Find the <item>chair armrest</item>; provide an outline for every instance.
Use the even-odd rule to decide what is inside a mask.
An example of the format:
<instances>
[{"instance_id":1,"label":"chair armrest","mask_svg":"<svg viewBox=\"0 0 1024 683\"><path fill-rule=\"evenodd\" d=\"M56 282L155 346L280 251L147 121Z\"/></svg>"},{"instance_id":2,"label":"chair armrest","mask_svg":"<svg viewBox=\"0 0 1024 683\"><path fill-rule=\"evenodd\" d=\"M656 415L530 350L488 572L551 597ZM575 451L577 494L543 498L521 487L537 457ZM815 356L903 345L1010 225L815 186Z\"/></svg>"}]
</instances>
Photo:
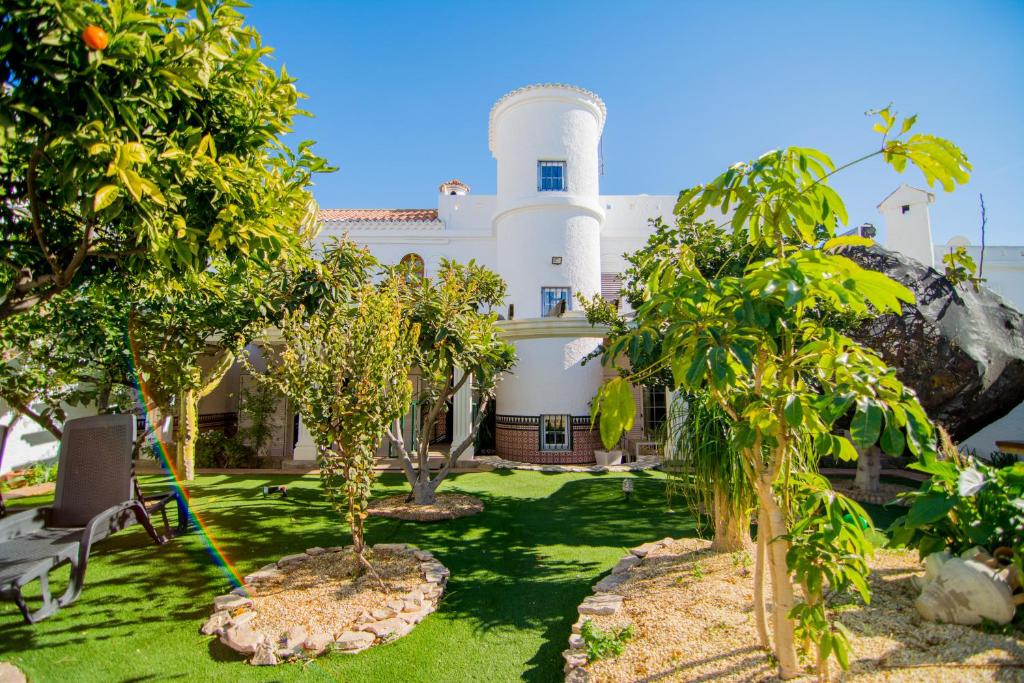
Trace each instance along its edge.
<instances>
[{"instance_id":1,"label":"chair armrest","mask_svg":"<svg viewBox=\"0 0 1024 683\"><path fill-rule=\"evenodd\" d=\"M50 507L40 507L12 514L0 519L0 542L8 540L45 528L49 517Z\"/></svg>"},{"instance_id":2,"label":"chair armrest","mask_svg":"<svg viewBox=\"0 0 1024 683\"><path fill-rule=\"evenodd\" d=\"M149 521L145 508L140 501L132 500L115 505L94 516L83 529L81 544L82 555L87 556L92 543L103 539L111 534L124 528L130 524L130 519L133 515L137 522Z\"/></svg>"}]
</instances>

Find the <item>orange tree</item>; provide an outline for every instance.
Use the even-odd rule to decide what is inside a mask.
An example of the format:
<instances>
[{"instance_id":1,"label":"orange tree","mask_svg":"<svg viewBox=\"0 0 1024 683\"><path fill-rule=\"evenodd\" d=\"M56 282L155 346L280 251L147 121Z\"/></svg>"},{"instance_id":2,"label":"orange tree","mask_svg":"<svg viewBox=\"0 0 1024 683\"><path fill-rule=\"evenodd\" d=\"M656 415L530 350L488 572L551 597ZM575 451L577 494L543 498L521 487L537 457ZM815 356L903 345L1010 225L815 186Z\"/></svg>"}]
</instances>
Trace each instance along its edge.
<instances>
[{"instance_id":1,"label":"orange tree","mask_svg":"<svg viewBox=\"0 0 1024 683\"><path fill-rule=\"evenodd\" d=\"M290 130L300 96L291 77L268 66L259 33L244 25L236 0L185 0L175 3L153 0L10 0L0 15L0 312L0 322L106 270L122 274L159 269L171 280L186 271L204 271L213 256L263 261L291 252L315 225L315 207L307 188L312 174L327 168L305 142L292 152L279 139ZM151 277L157 290L166 283Z\"/></svg>"},{"instance_id":2,"label":"orange tree","mask_svg":"<svg viewBox=\"0 0 1024 683\"><path fill-rule=\"evenodd\" d=\"M754 608L761 644L772 650L784 679L800 674L796 643L816 643L819 674L826 676L831 655L845 668L848 661L848 641L844 628L827 617L823 597L826 585L834 592L854 588L868 601L866 555L872 551L870 536L861 526L862 509L828 489L827 481L804 470L821 454L855 460L857 451L847 438L833 433L835 422L852 410L851 436L860 447L878 442L887 452L901 453L905 446L925 461L935 458L933 428L919 402L875 353L859 345L829 324L830 314L900 313L902 304L914 300L911 292L885 275L863 269L841 253L845 247L870 245L870 239L835 234L846 221L845 206L828 181L836 172L878 156L901 173L909 163L921 170L930 186L937 181L948 191L968 180L969 162L957 147L942 138L911 132L916 116L899 123L888 109L880 111L881 147L838 169L821 151L795 147L771 151L750 162L735 164L714 180L681 193L676 210L701 215L714 208L727 216L722 226L743 231L755 254L763 248L769 255L748 264L741 273L702 274L689 245L663 245L648 251L644 300L636 312L636 329L612 342L605 363L624 353L635 335L661 338L661 357L655 365L670 370L677 388L707 393L731 421L730 433L759 506ZM626 377L616 377L603 386L593 405L604 443L610 447L633 422L633 400ZM771 577L773 642L769 642L763 590L766 574Z\"/></svg>"}]
</instances>

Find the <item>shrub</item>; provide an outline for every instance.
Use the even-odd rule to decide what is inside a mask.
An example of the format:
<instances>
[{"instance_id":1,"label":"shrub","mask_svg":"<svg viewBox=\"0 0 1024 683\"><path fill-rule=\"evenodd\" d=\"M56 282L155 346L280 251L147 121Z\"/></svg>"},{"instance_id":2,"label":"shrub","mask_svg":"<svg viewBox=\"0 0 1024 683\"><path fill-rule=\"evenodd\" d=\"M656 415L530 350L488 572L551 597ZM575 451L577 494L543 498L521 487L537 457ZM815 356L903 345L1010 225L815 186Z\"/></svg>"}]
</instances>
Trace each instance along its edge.
<instances>
[{"instance_id":1,"label":"shrub","mask_svg":"<svg viewBox=\"0 0 1024 683\"><path fill-rule=\"evenodd\" d=\"M217 431L202 432L197 440L196 449L196 466L206 468L256 468L260 466L262 460L254 449L244 443L239 435L229 436Z\"/></svg>"},{"instance_id":2,"label":"shrub","mask_svg":"<svg viewBox=\"0 0 1024 683\"><path fill-rule=\"evenodd\" d=\"M611 628L606 631L595 626L591 620L587 618L581 628L581 635L585 644L589 661L594 661L606 658L615 658L622 654L628 641L633 637L633 629L631 624L621 628Z\"/></svg>"}]
</instances>

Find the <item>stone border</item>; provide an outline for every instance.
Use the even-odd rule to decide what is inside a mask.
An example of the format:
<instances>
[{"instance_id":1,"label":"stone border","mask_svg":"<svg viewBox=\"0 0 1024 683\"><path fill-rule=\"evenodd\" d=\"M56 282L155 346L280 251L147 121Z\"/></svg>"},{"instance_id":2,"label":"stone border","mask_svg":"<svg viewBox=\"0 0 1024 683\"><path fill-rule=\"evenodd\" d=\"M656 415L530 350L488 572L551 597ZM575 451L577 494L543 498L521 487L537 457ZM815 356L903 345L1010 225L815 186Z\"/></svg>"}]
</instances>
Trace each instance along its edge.
<instances>
[{"instance_id":1,"label":"stone border","mask_svg":"<svg viewBox=\"0 0 1024 683\"><path fill-rule=\"evenodd\" d=\"M648 542L632 549L618 561L609 574L595 584L593 588L594 594L586 598L578 607L579 619L573 624L568 643L569 647L561 653L566 662L563 669L566 683L585 683L590 680L590 674L583 667L589 662L585 649L585 644L580 633L584 622L592 615L613 615L619 612L626 598L612 591L620 586L630 578L630 570L642 563L648 554L673 542L671 536L659 541Z\"/></svg>"},{"instance_id":2,"label":"stone border","mask_svg":"<svg viewBox=\"0 0 1024 683\"><path fill-rule=\"evenodd\" d=\"M409 593L390 600L379 608L363 613L345 630L334 633L307 633L305 627L297 624L280 635L276 641L255 631L250 624L257 613L244 587L234 589L231 593L214 598L214 613L199 630L206 635L217 635L222 643L241 654L250 655L249 663L255 665L275 665L291 659L313 657L331 649L353 655L379 643L392 641L409 633L413 627L436 609L450 573L431 553L403 543L381 543L373 546L374 550L412 554L419 563L424 580ZM290 569L302 564L311 557L327 553L350 552L353 546L327 548L313 547L303 553L286 556L245 577L245 583L257 585L262 581L279 578Z\"/></svg>"},{"instance_id":3,"label":"stone border","mask_svg":"<svg viewBox=\"0 0 1024 683\"><path fill-rule=\"evenodd\" d=\"M658 468L661 464L660 458L653 456L640 456L636 462L620 465L603 466L599 465L572 465L534 464L508 460L498 456L477 456L475 461L483 463L497 469L513 469L559 473L572 472L591 473L614 472L633 472Z\"/></svg>"},{"instance_id":4,"label":"stone border","mask_svg":"<svg viewBox=\"0 0 1024 683\"><path fill-rule=\"evenodd\" d=\"M444 499L459 496L466 499L470 499L462 509L456 510L449 510L437 509L433 506L415 506L422 508L435 508L433 509L419 509L403 507L396 509L381 509L375 505L382 505L389 501L406 498L408 494L398 494L370 500L368 514L372 516L409 521L425 522L450 520L480 514L484 509L484 503L476 498L467 494L447 493L436 494L436 503L442 503Z\"/></svg>"}]
</instances>

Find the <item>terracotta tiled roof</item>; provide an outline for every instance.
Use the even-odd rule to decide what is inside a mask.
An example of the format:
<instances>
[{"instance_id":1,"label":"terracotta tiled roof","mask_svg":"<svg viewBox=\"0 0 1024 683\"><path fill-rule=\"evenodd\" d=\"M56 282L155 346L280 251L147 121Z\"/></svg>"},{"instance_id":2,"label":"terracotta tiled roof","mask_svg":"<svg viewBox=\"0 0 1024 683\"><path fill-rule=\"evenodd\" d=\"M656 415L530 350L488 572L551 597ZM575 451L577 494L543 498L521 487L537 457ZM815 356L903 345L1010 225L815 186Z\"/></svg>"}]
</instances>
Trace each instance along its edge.
<instances>
[{"instance_id":1,"label":"terracotta tiled roof","mask_svg":"<svg viewBox=\"0 0 1024 683\"><path fill-rule=\"evenodd\" d=\"M453 187L460 187L465 189L469 191L469 186L457 179L453 179L442 183L438 188L443 192L446 186Z\"/></svg>"},{"instance_id":2,"label":"terracotta tiled roof","mask_svg":"<svg viewBox=\"0 0 1024 683\"><path fill-rule=\"evenodd\" d=\"M319 220L349 222L357 221L374 222L430 222L438 220L438 213L436 209L320 209L318 216Z\"/></svg>"}]
</instances>

